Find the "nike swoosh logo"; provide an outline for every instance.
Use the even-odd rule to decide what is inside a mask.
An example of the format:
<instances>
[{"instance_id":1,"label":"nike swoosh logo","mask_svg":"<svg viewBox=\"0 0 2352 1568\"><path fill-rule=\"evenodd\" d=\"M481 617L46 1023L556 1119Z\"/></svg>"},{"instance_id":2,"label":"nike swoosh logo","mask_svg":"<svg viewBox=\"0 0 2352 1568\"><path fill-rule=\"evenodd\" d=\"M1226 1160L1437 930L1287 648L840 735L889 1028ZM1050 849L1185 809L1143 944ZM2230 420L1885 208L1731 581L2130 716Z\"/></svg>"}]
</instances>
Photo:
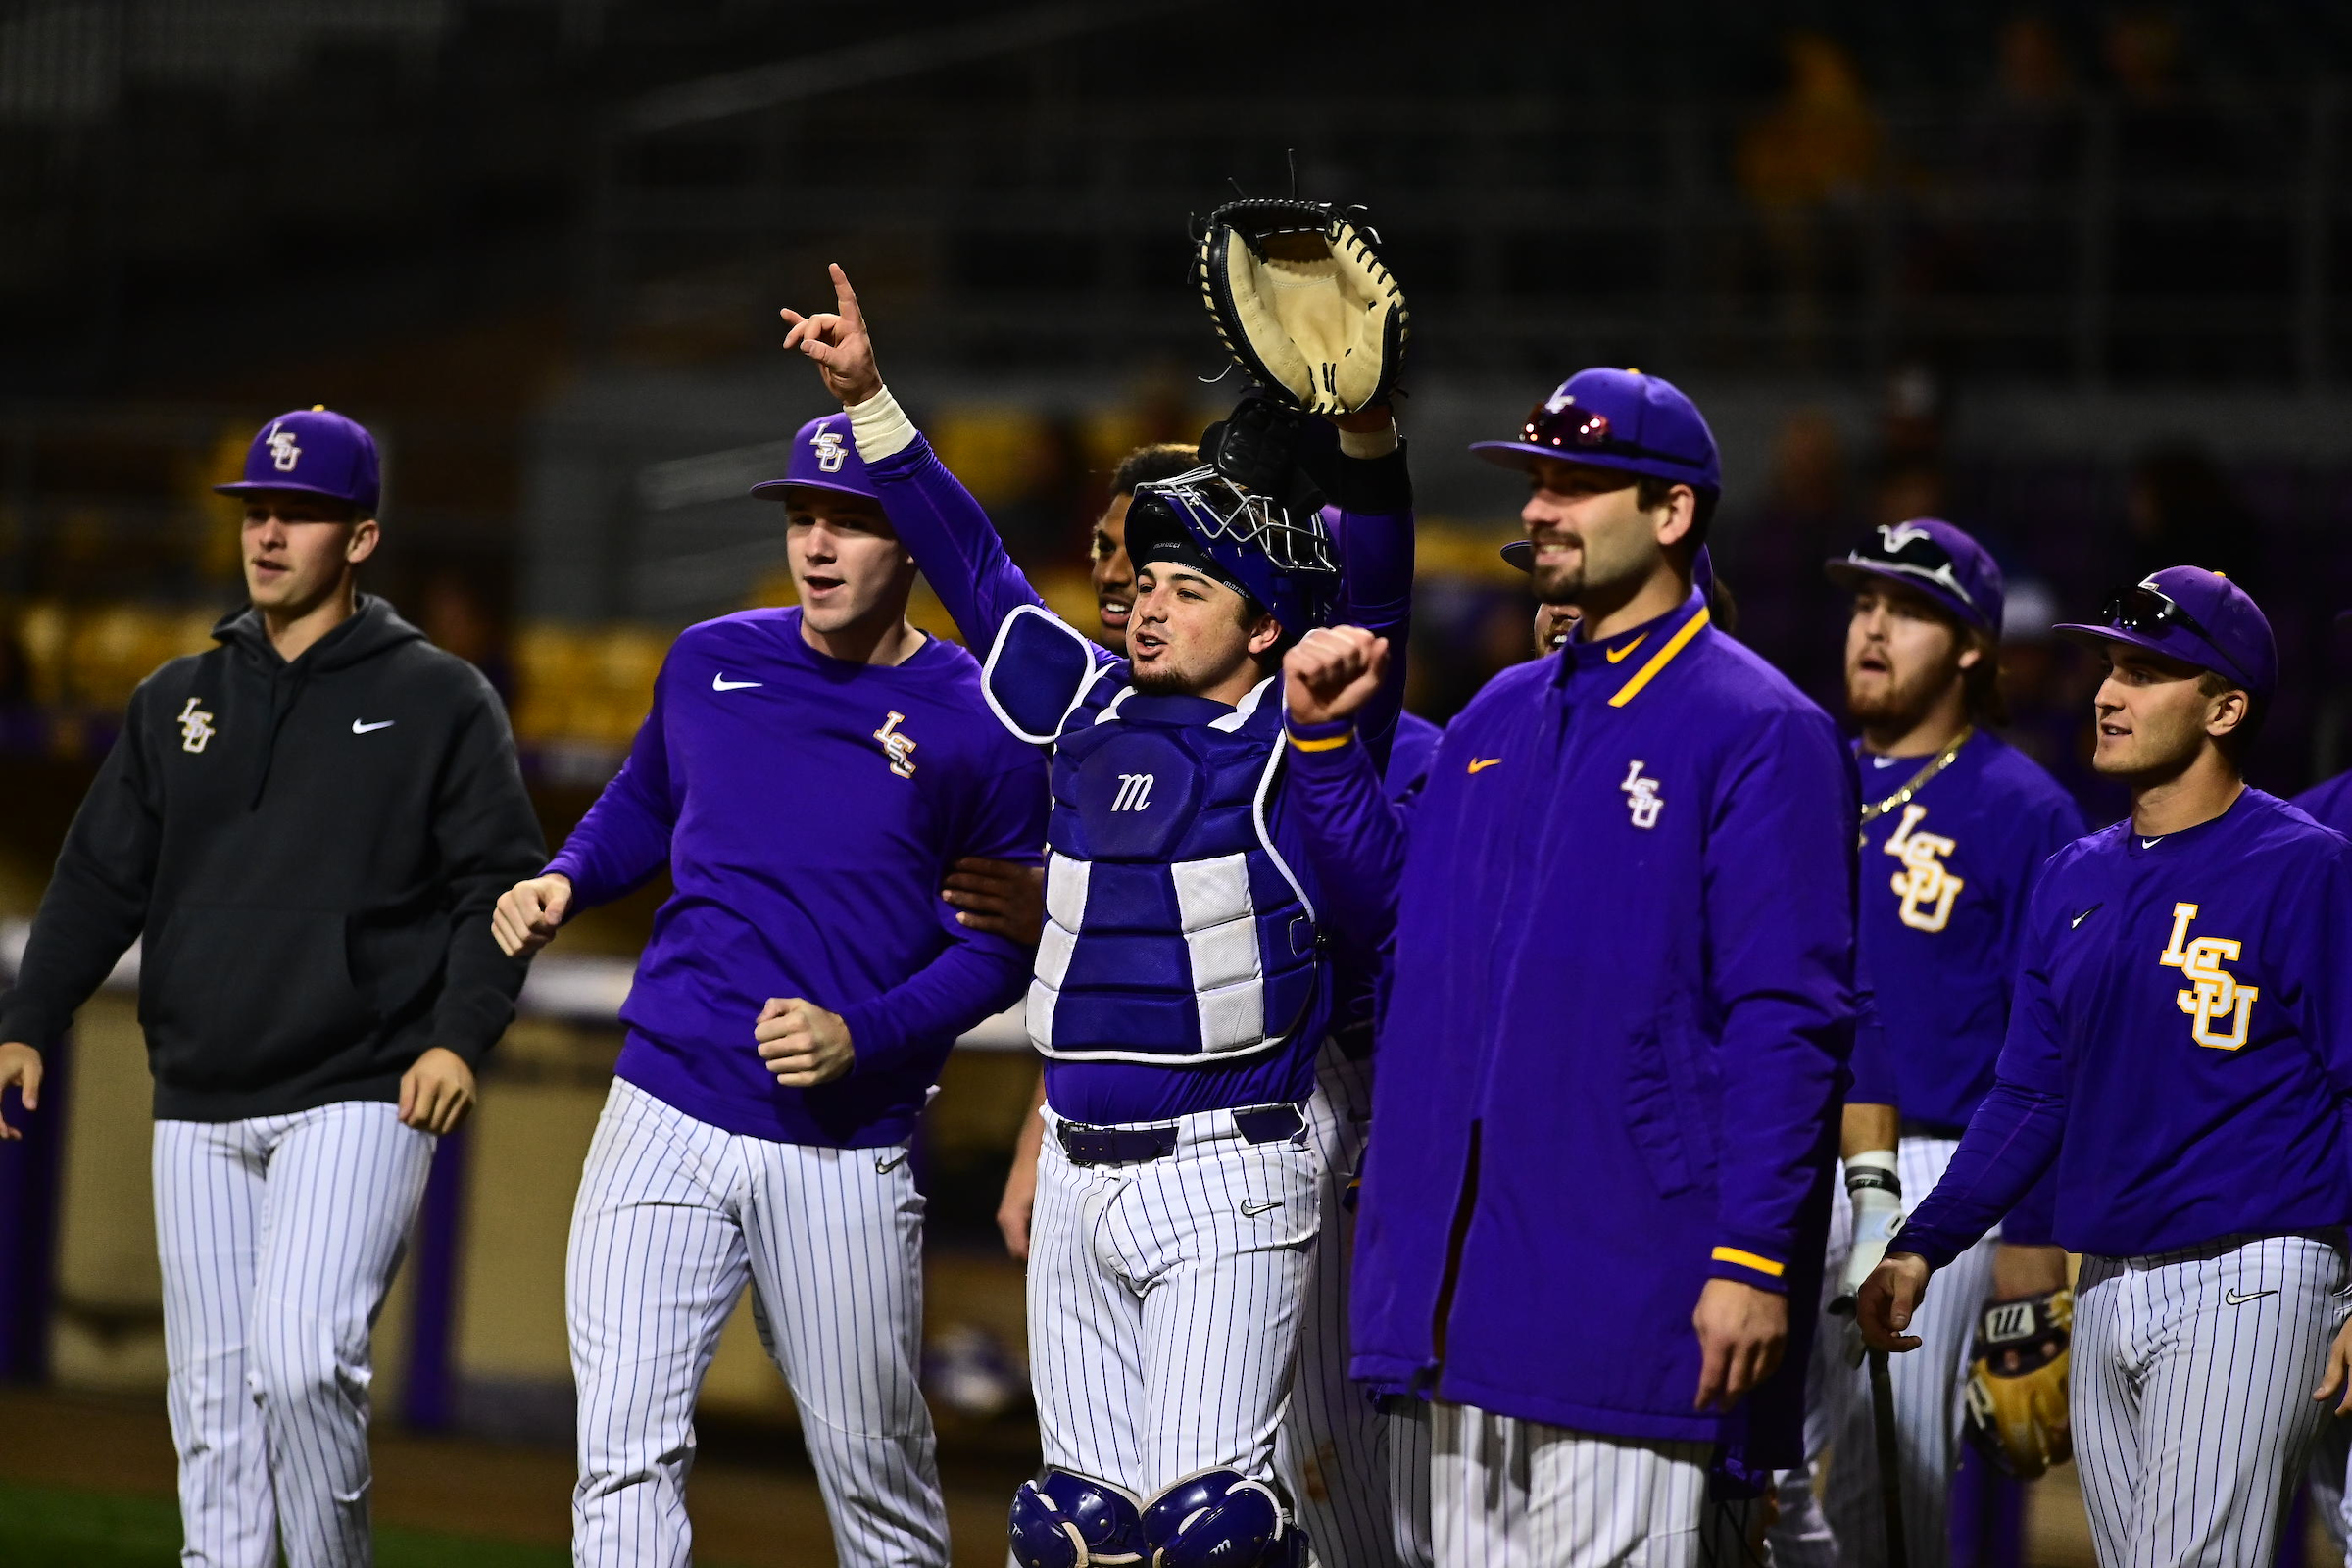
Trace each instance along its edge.
<instances>
[{"instance_id":1,"label":"nike swoosh logo","mask_svg":"<svg viewBox=\"0 0 2352 1568\"><path fill-rule=\"evenodd\" d=\"M1467 770L1469 774L1475 774L1486 768L1498 764L1503 760L1498 758L1474 760L1469 762Z\"/></svg>"},{"instance_id":2,"label":"nike swoosh logo","mask_svg":"<svg viewBox=\"0 0 2352 1568\"><path fill-rule=\"evenodd\" d=\"M1239 1206L1242 1214L1246 1217L1257 1217L1281 1206L1281 1200L1268 1200L1261 1202L1254 1202L1250 1200L1243 1200Z\"/></svg>"},{"instance_id":3,"label":"nike swoosh logo","mask_svg":"<svg viewBox=\"0 0 2352 1568\"><path fill-rule=\"evenodd\" d=\"M1613 664L1620 662L1629 656L1645 641L1648 634L1645 633L1621 648L1605 650L1607 662Z\"/></svg>"},{"instance_id":4,"label":"nike swoosh logo","mask_svg":"<svg viewBox=\"0 0 2352 1568\"><path fill-rule=\"evenodd\" d=\"M2070 930L2077 928L2098 908L2103 906L2103 902L2089 906L2072 917L2070 921Z\"/></svg>"},{"instance_id":5,"label":"nike swoosh logo","mask_svg":"<svg viewBox=\"0 0 2352 1568\"><path fill-rule=\"evenodd\" d=\"M2151 848L2169 835L2161 835L2153 838L2144 837L2139 841L2143 850Z\"/></svg>"},{"instance_id":6,"label":"nike swoosh logo","mask_svg":"<svg viewBox=\"0 0 2352 1568\"><path fill-rule=\"evenodd\" d=\"M713 674L712 690L720 692L762 686L763 683L756 681L730 681L721 674Z\"/></svg>"},{"instance_id":7,"label":"nike swoosh logo","mask_svg":"<svg viewBox=\"0 0 2352 1568\"><path fill-rule=\"evenodd\" d=\"M2278 1295L2278 1290L2274 1288L2250 1293L2242 1293L2232 1288L2225 1293L2225 1303L2233 1307L2267 1297Z\"/></svg>"},{"instance_id":8,"label":"nike swoosh logo","mask_svg":"<svg viewBox=\"0 0 2352 1568\"><path fill-rule=\"evenodd\" d=\"M889 1157L876 1159L874 1167L877 1174L886 1174L905 1163L908 1156L909 1151L900 1150Z\"/></svg>"},{"instance_id":9,"label":"nike swoosh logo","mask_svg":"<svg viewBox=\"0 0 2352 1568\"><path fill-rule=\"evenodd\" d=\"M353 734L363 734L390 727L398 721L388 720L368 723L355 718L352 727Z\"/></svg>"}]
</instances>

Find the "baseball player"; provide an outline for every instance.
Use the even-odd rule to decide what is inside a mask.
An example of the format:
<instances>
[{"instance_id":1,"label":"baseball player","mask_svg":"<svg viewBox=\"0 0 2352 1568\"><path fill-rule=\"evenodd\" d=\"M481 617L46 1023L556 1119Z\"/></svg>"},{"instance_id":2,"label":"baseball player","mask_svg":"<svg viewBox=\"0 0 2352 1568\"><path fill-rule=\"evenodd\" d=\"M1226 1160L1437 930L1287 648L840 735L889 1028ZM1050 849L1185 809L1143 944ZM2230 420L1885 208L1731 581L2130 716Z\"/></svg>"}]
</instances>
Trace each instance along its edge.
<instances>
[{"instance_id":1,"label":"baseball player","mask_svg":"<svg viewBox=\"0 0 2352 1568\"><path fill-rule=\"evenodd\" d=\"M2027 897L2040 864L2085 830L2071 799L2040 767L1990 733L2002 720L1996 659L2005 586L1997 564L1971 536L1946 521L1924 517L1880 528L1826 569L1852 597L1844 653L1847 709L1861 729L1862 856L1857 940L1889 1049L1891 1104L1848 1097L1842 1139L1851 1201L1836 1205L1827 1277L1842 1280L1835 1309L1850 1314L1853 1294L1881 1256L1902 1192L1923 1194L1936 1184L1991 1079L2009 1015L2009 990ZM1913 1564L1934 1568L1949 1560L1948 1485L1956 1467L1973 1333L1987 1298L2050 1294L2065 1287L2065 1253L2056 1248L2001 1246L2003 1289L1995 1293L1996 1243L1986 1239L1963 1253L1913 1327L1930 1348L1892 1363L1906 1544ZM1796 1567L1886 1561L1867 1380L1845 1353L1843 1322L1824 1325L1816 1340L1804 1467L1784 1476L1774 1559ZM1816 1502L1810 1465L1834 1448L1825 1506Z\"/></svg>"},{"instance_id":2,"label":"baseball player","mask_svg":"<svg viewBox=\"0 0 2352 1568\"><path fill-rule=\"evenodd\" d=\"M1127 629L1135 599L1135 571L1125 547L1126 518L1139 484L1170 479L1199 465L1198 448L1159 442L1131 449L1114 470L1109 503L1091 528L1089 548L1090 577L1098 608L1097 641L1115 654L1125 656ZM1010 1255L1026 1261L1044 1122L1045 1087L1042 1071L1029 1114L1023 1123L997 1216ZM996 862L962 865L947 880L945 896L965 923L1009 921L1028 908L1029 901ZM1043 917L1042 904L1036 909L1036 925L1024 929L1034 947ZM1032 866L1018 867L1024 879L1039 875Z\"/></svg>"},{"instance_id":3,"label":"baseball player","mask_svg":"<svg viewBox=\"0 0 2352 1568\"><path fill-rule=\"evenodd\" d=\"M1580 372L1536 406L1516 437L1473 449L1527 473L1537 594L1582 612L1561 653L1503 671L1448 725L1405 840L1352 730L1385 657L1378 638L1350 627L1308 641L1287 659L1294 776L1334 910L1394 933L1394 956L1357 1237L1354 1373L1365 1382L1433 1396L1432 1522L1439 1564L1688 1564L1743 1548L1744 1510L1708 1507L1711 1466L1752 1489L1799 1454L1802 1384L1827 1221L1837 1102L1852 1025L1852 776L1832 722L1755 655L1714 630L1691 567L1721 485L1715 444L1695 406L1668 382L1630 370Z\"/></svg>"},{"instance_id":4,"label":"baseball player","mask_svg":"<svg viewBox=\"0 0 2352 1568\"><path fill-rule=\"evenodd\" d=\"M1137 592L1121 659L1053 617L1007 558L985 514L941 465L883 385L854 291L836 267L837 312L784 319L849 412L859 449L893 520L973 647L986 647L988 703L1015 735L1055 748L1045 932L1027 1006L1030 1034L1046 1057L1048 1102L1029 1271L1030 1348L1047 1472L1014 1499L1012 1541L1022 1562L1067 1568L1093 1551L1158 1551L1168 1563L1294 1564L1306 1558L1274 1460L1322 1215L1323 1165L1306 1140L1305 1103L1331 1012L1321 900L1300 864L1299 827L1290 808L1272 665L1281 648L1321 620L1333 599L1402 640L1409 608L1411 521L1403 460L1386 412L1346 418L1336 451L1309 457L1340 501L1337 523L1273 498L1296 483L1285 449L1316 440L1264 401L1247 400L1203 448L1253 478L1249 490L1212 466L1139 490L1124 522ZM1371 726L1384 750L1399 699L1394 680L1379 694ZM1330 547L1335 533L1348 542L1344 573Z\"/></svg>"},{"instance_id":5,"label":"baseball player","mask_svg":"<svg viewBox=\"0 0 2352 1568\"><path fill-rule=\"evenodd\" d=\"M1949 1266L2054 1164L2057 1240L2083 1254L2073 1311L2071 1396L2074 1448L2099 1561L2111 1565L2269 1562L2315 1433L2328 1408L2345 1408L2352 1284L2344 1233L2352 1202L2341 1102L2352 1090L2352 993L2343 953L2352 922L2352 845L2289 806L2244 784L2239 761L2276 689L2276 647L2264 615L2242 589L2199 567L2161 570L2111 599L2097 623L2059 629L2104 648L2110 672L2096 695L2095 768L2131 787L2131 818L2069 846L2042 871L2030 900L2010 1026L1995 1077L1940 1181L1919 1205L1860 1296L1860 1324L1874 1347L1908 1351L1932 1271Z\"/></svg>"},{"instance_id":6,"label":"baseball player","mask_svg":"<svg viewBox=\"0 0 2352 1568\"><path fill-rule=\"evenodd\" d=\"M1318 1058L1316 1088L1305 1105L1309 1138L1322 1161L1324 1216L1300 1338L1293 1395L1278 1445L1278 1464L1291 1485L1306 1534L1323 1561L1371 1568L1390 1560L1389 1446L1361 1390L1348 1376L1347 1287L1351 1265L1352 1223L1347 1190L1358 1166L1369 1112L1370 986L1357 988ZM1094 526L1089 557L1099 617L1098 642L1122 655L1135 595L1135 571L1125 548L1125 520L1138 484L1169 479L1199 465L1198 449L1164 444L1136 448L1114 470L1111 501ZM1011 1255L1026 1260L1044 1124L1045 1087L1041 1073L1037 1096L1017 1141L998 1218ZM948 896L967 921L1008 919L1021 900L996 862L969 862L949 878ZM1400 710L1385 778L1393 799L1419 789L1441 727ZM1403 1558L1408 1565L1427 1562L1426 1550ZM1425 1503L1417 1539L1427 1539Z\"/></svg>"},{"instance_id":7,"label":"baseball player","mask_svg":"<svg viewBox=\"0 0 2352 1568\"><path fill-rule=\"evenodd\" d=\"M567 1314L579 1399L573 1556L585 1568L687 1564L691 1544L683 1491L694 1450L693 1404L724 1323L749 1280L762 1341L791 1387L844 1565L946 1565L950 1548L930 1417L919 1393L921 1199L907 1160L916 1121L956 1036L1018 997L1029 954L1011 939L959 925L937 895L943 873L961 856L1019 860L1044 838L1044 768L988 718L974 660L904 618L915 573L839 414L798 431L785 476L753 489L781 500L798 607L747 611L689 628L670 650L629 759L546 870L499 900L498 938L512 953L535 951L569 914L624 894L666 865L674 879L621 1013L626 1039L581 1179L567 1257Z\"/></svg>"},{"instance_id":8,"label":"baseball player","mask_svg":"<svg viewBox=\"0 0 2352 1568\"><path fill-rule=\"evenodd\" d=\"M369 1337L418 1206L437 1138L460 1123L475 1098L474 1069L509 1022L523 971L491 943L486 919L498 890L545 853L503 710L487 680L357 587L357 571L379 545L377 448L366 428L316 407L273 418L252 442L241 480L216 488L244 498L241 559L250 604L213 628L219 648L167 662L133 693L123 728L71 827L0 1019L0 1080L35 1108L41 1058L133 940L144 938L139 1008L155 1082L152 1160L185 1564L223 1568L319 1568L369 1562Z\"/></svg>"}]
</instances>

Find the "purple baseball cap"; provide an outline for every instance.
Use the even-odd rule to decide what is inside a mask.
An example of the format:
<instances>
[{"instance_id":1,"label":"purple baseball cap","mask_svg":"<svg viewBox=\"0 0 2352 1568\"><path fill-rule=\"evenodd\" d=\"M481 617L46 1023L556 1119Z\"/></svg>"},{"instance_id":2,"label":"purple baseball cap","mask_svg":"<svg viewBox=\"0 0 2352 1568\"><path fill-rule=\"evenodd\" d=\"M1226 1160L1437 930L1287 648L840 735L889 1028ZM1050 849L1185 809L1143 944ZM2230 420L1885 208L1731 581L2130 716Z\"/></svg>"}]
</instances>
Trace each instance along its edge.
<instances>
[{"instance_id":1,"label":"purple baseball cap","mask_svg":"<svg viewBox=\"0 0 2352 1568\"><path fill-rule=\"evenodd\" d=\"M1911 588L1963 622L1997 638L2003 626L2005 592L2003 573L1991 556L1965 531L1940 518L1921 517L1876 528L1871 536L1845 555L1825 564L1826 574L1840 587L1855 590L1882 579Z\"/></svg>"},{"instance_id":2,"label":"purple baseball cap","mask_svg":"<svg viewBox=\"0 0 2352 1568\"><path fill-rule=\"evenodd\" d=\"M1668 479L1706 492L1721 493L1720 462L1714 438L1694 403L1669 381L1635 370L1598 368L1578 371L1530 412L1516 439L1473 443L1469 449L1498 466L1525 468L1537 458L1557 459Z\"/></svg>"},{"instance_id":3,"label":"purple baseball cap","mask_svg":"<svg viewBox=\"0 0 2352 1568\"><path fill-rule=\"evenodd\" d=\"M320 405L281 415L265 425L249 447L241 480L213 487L218 493L238 494L266 491L303 492L344 501L368 517L375 514L380 498L380 470L377 447L370 433L359 423Z\"/></svg>"},{"instance_id":4,"label":"purple baseball cap","mask_svg":"<svg viewBox=\"0 0 2352 1568\"><path fill-rule=\"evenodd\" d=\"M2246 592L2220 574L2200 567L2184 565L2165 568L2112 595L2102 609L2099 623L2061 623L2052 629L2074 640L2093 645L2116 642L2136 646L2222 675L2257 698L2268 699L2277 688L2278 659L2275 638L2266 616Z\"/></svg>"},{"instance_id":5,"label":"purple baseball cap","mask_svg":"<svg viewBox=\"0 0 2352 1568\"><path fill-rule=\"evenodd\" d=\"M751 487L751 495L778 497L790 487L810 487L880 501L878 494L858 452L847 413L834 413L809 421L794 436L784 477L760 482Z\"/></svg>"}]
</instances>

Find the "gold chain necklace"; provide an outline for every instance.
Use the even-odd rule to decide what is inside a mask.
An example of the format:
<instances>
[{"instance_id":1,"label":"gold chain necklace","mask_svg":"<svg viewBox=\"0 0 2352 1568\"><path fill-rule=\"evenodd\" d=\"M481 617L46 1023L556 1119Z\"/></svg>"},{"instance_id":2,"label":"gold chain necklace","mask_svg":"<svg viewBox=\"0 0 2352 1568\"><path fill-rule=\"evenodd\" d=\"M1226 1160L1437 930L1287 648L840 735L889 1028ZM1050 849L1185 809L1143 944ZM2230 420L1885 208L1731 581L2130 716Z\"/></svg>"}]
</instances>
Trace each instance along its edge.
<instances>
[{"instance_id":1,"label":"gold chain necklace","mask_svg":"<svg viewBox=\"0 0 2352 1568\"><path fill-rule=\"evenodd\" d=\"M1864 804L1860 815L1860 825L1866 827L1880 816L1910 802L1917 793L1950 764L1974 733L1974 725L1964 727L1950 743L1915 773L1894 793L1873 804Z\"/></svg>"}]
</instances>

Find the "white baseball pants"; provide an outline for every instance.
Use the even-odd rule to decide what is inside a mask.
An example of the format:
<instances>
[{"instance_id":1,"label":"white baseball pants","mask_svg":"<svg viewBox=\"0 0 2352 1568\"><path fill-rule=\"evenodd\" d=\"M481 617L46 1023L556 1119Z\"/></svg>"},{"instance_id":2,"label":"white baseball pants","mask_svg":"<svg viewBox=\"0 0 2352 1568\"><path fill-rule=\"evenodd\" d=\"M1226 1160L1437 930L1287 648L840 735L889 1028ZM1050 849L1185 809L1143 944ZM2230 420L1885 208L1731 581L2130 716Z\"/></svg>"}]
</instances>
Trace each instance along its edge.
<instances>
[{"instance_id":1,"label":"white baseball pants","mask_svg":"<svg viewBox=\"0 0 2352 1568\"><path fill-rule=\"evenodd\" d=\"M1438 1568L1709 1568L1749 1563L1757 1554L1745 1544L1752 1504L1710 1501L1708 1469L1715 1446L1709 1443L1651 1441L1588 1434L1496 1414L1472 1406L1441 1401L1432 1406L1432 1526Z\"/></svg>"},{"instance_id":2,"label":"white baseball pants","mask_svg":"<svg viewBox=\"0 0 2352 1568\"><path fill-rule=\"evenodd\" d=\"M1371 1062L1351 1059L1328 1040L1317 1058L1317 1087L1306 1107L1307 1137L1321 1163L1322 1225L1314 1255L1299 1340L1293 1399L1278 1440L1279 1466L1291 1482L1314 1556L1326 1568L1400 1568L1398 1530L1410 1535L1412 1526L1392 1516L1391 1432L1363 1386L1349 1379L1348 1304L1355 1216L1343 1200L1360 1160L1371 1111ZM1426 1481L1404 1496L1420 1500L1419 1536L1427 1539Z\"/></svg>"},{"instance_id":3,"label":"white baseball pants","mask_svg":"<svg viewBox=\"0 0 2352 1568\"><path fill-rule=\"evenodd\" d=\"M2311 1396L2326 1370L2329 1346L2352 1309L2352 1278L2342 1238L2292 1235L2229 1240L2192 1250L2131 1258L2084 1255L2077 1287L2070 1390L2078 1472L2102 1568L2223 1568L2270 1562L2327 1408Z\"/></svg>"},{"instance_id":4,"label":"white baseball pants","mask_svg":"<svg viewBox=\"0 0 2352 1568\"><path fill-rule=\"evenodd\" d=\"M1827 1312L1851 1247L1851 1207L1841 1191L1834 1205L1821 1315L1807 1371L1806 1466L1781 1474L1780 1518L1770 1533L1776 1562L1787 1568L1871 1568L1887 1560L1877 1447L1867 1368L1849 1364L1844 1351L1850 1319ZM1905 1544L1912 1568L1947 1568L1950 1492L1965 1422L1965 1396L1976 1326L1991 1291L1997 1230L1934 1275L1928 1295L1909 1331L1925 1341L1917 1349L1887 1358L1895 1412ZM1896 1153L1906 1201L1913 1206L1942 1179L1957 1140L1905 1135ZM1831 1454L1823 1498L1816 1500L1811 1473L1826 1451Z\"/></svg>"},{"instance_id":5,"label":"white baseball pants","mask_svg":"<svg viewBox=\"0 0 2352 1568\"><path fill-rule=\"evenodd\" d=\"M1028 1313L1033 1382L1045 1463L1111 1482L1147 1499L1179 1478L1223 1467L1287 1490L1275 1466L1275 1441L1291 1396L1294 1364L1321 1215L1322 1161L1303 1139L1256 1145L1245 1141L1227 1110L1178 1117L1175 1152L1145 1163L1081 1167L1072 1164L1054 1134L1061 1118L1047 1110L1028 1276Z\"/></svg>"},{"instance_id":6,"label":"white baseball pants","mask_svg":"<svg viewBox=\"0 0 2352 1568\"><path fill-rule=\"evenodd\" d=\"M292 1114L216 1123L167 1120L156 1123L152 1166L164 1296L170 1421L179 1458L179 1494L187 1568L275 1568L281 1546L289 1568L363 1568L370 1562L368 1421L371 1364L369 1340L422 1196L436 1139L401 1124L391 1102L350 1101Z\"/></svg>"},{"instance_id":7,"label":"white baseball pants","mask_svg":"<svg viewBox=\"0 0 2352 1568\"><path fill-rule=\"evenodd\" d=\"M694 1405L722 1330L748 1280L762 1343L790 1385L844 1568L946 1568L950 1548L931 1420L919 1391L922 1210L904 1147L844 1150L787 1144L721 1132L624 1081L614 1082L587 1155L570 1233L566 1274L567 1319L578 1396L578 1479L573 1497L574 1560L583 1568L688 1568L691 1541L683 1491L695 1451Z\"/></svg>"}]
</instances>

